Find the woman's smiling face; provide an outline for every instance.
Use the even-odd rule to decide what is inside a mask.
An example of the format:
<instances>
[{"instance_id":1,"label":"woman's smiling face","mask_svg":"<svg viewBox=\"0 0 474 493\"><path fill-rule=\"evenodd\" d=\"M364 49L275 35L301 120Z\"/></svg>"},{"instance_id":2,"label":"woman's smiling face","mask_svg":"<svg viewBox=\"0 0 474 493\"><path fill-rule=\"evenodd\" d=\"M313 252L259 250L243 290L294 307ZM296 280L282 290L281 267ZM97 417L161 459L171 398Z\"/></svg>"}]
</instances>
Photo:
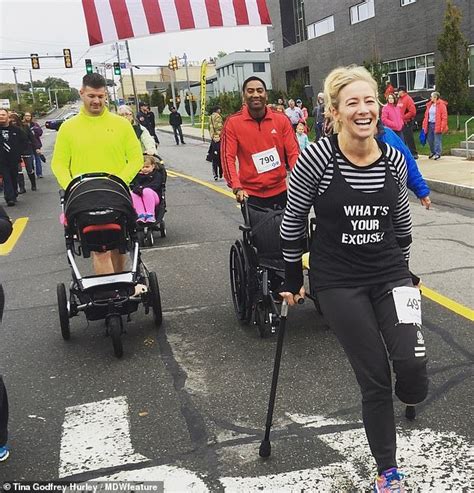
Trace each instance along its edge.
<instances>
[{"instance_id":1,"label":"woman's smiling face","mask_svg":"<svg viewBox=\"0 0 474 493\"><path fill-rule=\"evenodd\" d=\"M333 116L335 120L340 122L341 127L341 131L356 139L373 137L375 133L379 112L379 105L373 88L367 81L359 80L351 83L346 86L339 92L338 99L338 108L333 110Z\"/></svg>"}]
</instances>

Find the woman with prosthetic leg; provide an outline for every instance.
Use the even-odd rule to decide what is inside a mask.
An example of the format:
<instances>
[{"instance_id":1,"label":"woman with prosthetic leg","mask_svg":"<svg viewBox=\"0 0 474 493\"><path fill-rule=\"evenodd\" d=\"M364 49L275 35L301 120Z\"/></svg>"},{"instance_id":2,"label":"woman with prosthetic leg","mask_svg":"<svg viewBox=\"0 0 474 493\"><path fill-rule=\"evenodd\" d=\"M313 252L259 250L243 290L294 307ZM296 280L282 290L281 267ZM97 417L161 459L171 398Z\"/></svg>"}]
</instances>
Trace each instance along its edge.
<instances>
[{"instance_id":1,"label":"woman with prosthetic leg","mask_svg":"<svg viewBox=\"0 0 474 493\"><path fill-rule=\"evenodd\" d=\"M426 349L422 335L420 293L413 283L408 264L411 235L411 221L407 191L406 161L399 151L374 139L379 111L376 83L365 68L352 66L333 70L326 79L324 92L326 111L334 120L335 135L320 140L303 151L290 178L287 206L281 228L282 244L286 268L286 280L282 295L290 305L295 303L296 296L304 296L301 259L307 218L311 206L315 207L317 226L310 253L311 290L318 299L324 318L333 330L347 355L361 389L363 422L371 451L377 465L377 476L373 486L375 492L404 492L403 475L397 468L395 428L390 360L396 377L395 393L403 403L412 406L424 400L428 389Z\"/></svg>"}]
</instances>

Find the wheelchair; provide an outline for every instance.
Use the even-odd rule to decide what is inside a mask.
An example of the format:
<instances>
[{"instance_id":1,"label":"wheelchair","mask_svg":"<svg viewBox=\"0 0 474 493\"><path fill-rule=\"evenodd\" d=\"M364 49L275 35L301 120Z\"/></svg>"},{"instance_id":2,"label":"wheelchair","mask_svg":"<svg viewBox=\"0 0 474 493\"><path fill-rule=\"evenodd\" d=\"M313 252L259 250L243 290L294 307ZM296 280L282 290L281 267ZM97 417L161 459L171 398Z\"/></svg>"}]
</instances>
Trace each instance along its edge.
<instances>
[{"instance_id":1,"label":"wheelchair","mask_svg":"<svg viewBox=\"0 0 474 493\"><path fill-rule=\"evenodd\" d=\"M88 321L105 319L106 335L111 337L115 356L119 358L123 356L123 347L121 337L124 332L124 316L127 321L131 321L131 314L137 311L140 304L143 304L146 315L152 310L155 326L160 327L162 323L162 310L160 290L156 273L148 270L141 259L136 227L136 215L127 185L118 177L102 173L90 173L75 178L61 195L61 200L64 216L64 229L67 259L71 269L72 280L68 290L63 282L57 285L57 298L61 333L64 340L70 340L70 319L83 311ZM92 252L104 252L117 249L121 254L129 253L131 258L131 270L113 274L82 276L76 262L76 255L88 259Z\"/></svg>"},{"instance_id":2,"label":"wheelchair","mask_svg":"<svg viewBox=\"0 0 474 493\"><path fill-rule=\"evenodd\" d=\"M242 238L235 241L230 250L229 267L231 291L233 303L237 319L243 324L247 325L251 324L256 326L261 337L267 337L277 332L280 321L280 303L278 291L284 280L284 262L280 247L280 235L279 231L284 211L279 208L272 209L262 208L249 204L245 199L241 206L245 224L238 226L243 234Z\"/></svg>"}]
</instances>

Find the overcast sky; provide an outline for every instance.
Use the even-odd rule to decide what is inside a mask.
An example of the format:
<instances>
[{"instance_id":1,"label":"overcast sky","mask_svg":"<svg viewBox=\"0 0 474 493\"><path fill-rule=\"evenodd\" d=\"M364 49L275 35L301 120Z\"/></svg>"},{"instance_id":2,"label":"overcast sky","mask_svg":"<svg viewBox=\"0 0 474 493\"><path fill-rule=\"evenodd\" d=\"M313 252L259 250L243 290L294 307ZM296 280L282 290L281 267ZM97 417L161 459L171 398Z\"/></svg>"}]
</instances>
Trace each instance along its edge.
<instances>
[{"instance_id":1,"label":"overcast sky","mask_svg":"<svg viewBox=\"0 0 474 493\"><path fill-rule=\"evenodd\" d=\"M51 1L29 0L0 0L0 58L20 56L28 56L32 53L43 55L62 55L63 48L71 48L74 68L65 69L63 59L40 59L41 69L32 71L33 80L43 80L49 76L59 77L69 81L72 86L79 87L81 79L85 72L85 58L90 58L94 62L114 61L114 55L110 45L89 47L81 0L61 0ZM185 51L189 60L200 61L205 58L216 56L218 51L232 52L246 50L263 50L269 46L267 39L266 27L240 27L238 28L218 28L156 35L140 39L131 39L129 43L133 64L160 64L167 65L170 54L181 56ZM29 60L0 60L0 82L14 82L12 67L18 68L17 76L20 83L28 82L31 64ZM153 69L142 69L136 73L152 73Z\"/></svg>"}]
</instances>

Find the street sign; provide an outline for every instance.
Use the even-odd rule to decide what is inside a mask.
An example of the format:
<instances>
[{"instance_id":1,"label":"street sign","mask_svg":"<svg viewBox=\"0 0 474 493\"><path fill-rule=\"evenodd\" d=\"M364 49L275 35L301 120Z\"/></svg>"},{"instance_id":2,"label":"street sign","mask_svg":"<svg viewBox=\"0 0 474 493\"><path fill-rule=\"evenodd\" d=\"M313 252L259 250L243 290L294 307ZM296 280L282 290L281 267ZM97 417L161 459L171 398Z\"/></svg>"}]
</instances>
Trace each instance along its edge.
<instances>
[{"instance_id":1,"label":"street sign","mask_svg":"<svg viewBox=\"0 0 474 493\"><path fill-rule=\"evenodd\" d=\"M0 99L0 108L3 109L10 109L10 100L8 99Z\"/></svg>"}]
</instances>

